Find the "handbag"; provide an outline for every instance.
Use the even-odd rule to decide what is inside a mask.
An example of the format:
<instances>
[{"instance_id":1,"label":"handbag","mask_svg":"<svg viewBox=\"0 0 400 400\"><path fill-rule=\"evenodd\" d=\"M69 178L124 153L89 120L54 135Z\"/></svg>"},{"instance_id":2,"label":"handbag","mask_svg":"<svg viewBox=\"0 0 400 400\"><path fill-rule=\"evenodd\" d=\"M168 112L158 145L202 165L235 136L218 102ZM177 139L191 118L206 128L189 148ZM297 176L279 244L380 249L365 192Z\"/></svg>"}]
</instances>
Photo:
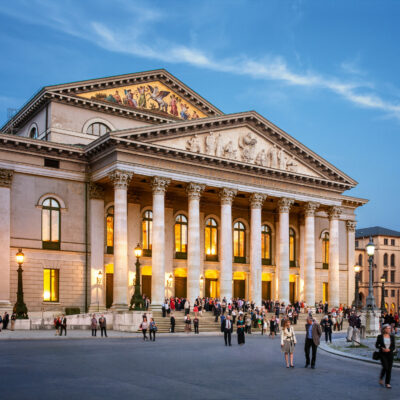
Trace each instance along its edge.
<instances>
[{"instance_id":1,"label":"handbag","mask_svg":"<svg viewBox=\"0 0 400 400\"><path fill-rule=\"evenodd\" d=\"M375 360L380 360L381 356L379 351L374 351L372 355L372 359Z\"/></svg>"}]
</instances>

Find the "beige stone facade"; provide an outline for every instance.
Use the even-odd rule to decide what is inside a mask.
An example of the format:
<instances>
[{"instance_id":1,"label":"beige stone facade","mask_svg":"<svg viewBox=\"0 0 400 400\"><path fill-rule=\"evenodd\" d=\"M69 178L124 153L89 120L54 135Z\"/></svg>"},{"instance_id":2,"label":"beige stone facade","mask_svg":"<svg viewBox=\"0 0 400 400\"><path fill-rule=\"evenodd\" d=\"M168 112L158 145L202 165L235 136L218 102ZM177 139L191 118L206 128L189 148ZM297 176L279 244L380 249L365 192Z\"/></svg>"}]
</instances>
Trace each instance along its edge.
<instances>
[{"instance_id":1,"label":"beige stone facade","mask_svg":"<svg viewBox=\"0 0 400 400\"><path fill-rule=\"evenodd\" d=\"M0 307L9 309L16 300L16 269L15 254L20 247L24 252L24 295L29 311L38 311L79 307L81 311L112 306L116 309L127 309L133 290L136 260L132 251L139 242L143 248L141 289L151 297L154 305L160 305L164 296L188 296L192 301L198 296L247 297L259 304L264 299L279 299L285 302L303 300L310 304L323 300L333 305L352 303L354 296L354 247L355 209L367 201L342 194L355 186L356 182L257 113L249 112L226 115L164 70L160 70L43 88L3 129L0 138L0 187L2 228L0 278ZM121 90L113 97L105 94L130 84L145 88L131 96L130 92ZM157 82L168 88L158 93L155 89Z\"/></svg>"}]
</instances>

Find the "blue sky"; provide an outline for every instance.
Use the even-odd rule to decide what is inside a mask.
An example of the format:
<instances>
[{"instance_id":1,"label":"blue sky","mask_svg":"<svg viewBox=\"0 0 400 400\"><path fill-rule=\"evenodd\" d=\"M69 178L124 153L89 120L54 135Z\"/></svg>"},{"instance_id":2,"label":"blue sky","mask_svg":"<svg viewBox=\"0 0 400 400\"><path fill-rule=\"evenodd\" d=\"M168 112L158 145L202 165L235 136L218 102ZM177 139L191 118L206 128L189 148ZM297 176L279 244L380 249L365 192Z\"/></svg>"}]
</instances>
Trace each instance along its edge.
<instances>
[{"instance_id":1,"label":"blue sky","mask_svg":"<svg viewBox=\"0 0 400 400\"><path fill-rule=\"evenodd\" d=\"M0 124L6 120L7 107L18 108L38 90L46 85L161 68L165 68L226 113L256 110L360 183L358 187L344 194L366 198L371 201L357 212L358 228L377 225L399 230L400 169L398 156L400 145L400 54L398 47L400 36L400 2L387 0L265 1L212 0L208 1L50 1L15 1L2 3L0 10L0 47L2 56L0 64Z\"/></svg>"}]
</instances>

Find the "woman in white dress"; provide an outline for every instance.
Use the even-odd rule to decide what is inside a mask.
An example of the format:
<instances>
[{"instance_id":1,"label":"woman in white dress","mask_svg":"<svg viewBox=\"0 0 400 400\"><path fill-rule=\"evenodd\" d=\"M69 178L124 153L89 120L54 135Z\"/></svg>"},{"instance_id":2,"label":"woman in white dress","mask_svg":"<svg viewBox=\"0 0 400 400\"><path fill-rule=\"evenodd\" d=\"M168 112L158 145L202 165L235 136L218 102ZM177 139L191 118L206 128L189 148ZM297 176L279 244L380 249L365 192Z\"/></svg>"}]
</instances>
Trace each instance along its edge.
<instances>
[{"instance_id":1,"label":"woman in white dress","mask_svg":"<svg viewBox=\"0 0 400 400\"><path fill-rule=\"evenodd\" d=\"M291 325L289 320L285 320L283 328L281 334L281 349L285 356L286 366L288 368L294 368L293 358L295 346L297 342L294 330ZM289 357L290 359L290 366L289 363Z\"/></svg>"}]
</instances>

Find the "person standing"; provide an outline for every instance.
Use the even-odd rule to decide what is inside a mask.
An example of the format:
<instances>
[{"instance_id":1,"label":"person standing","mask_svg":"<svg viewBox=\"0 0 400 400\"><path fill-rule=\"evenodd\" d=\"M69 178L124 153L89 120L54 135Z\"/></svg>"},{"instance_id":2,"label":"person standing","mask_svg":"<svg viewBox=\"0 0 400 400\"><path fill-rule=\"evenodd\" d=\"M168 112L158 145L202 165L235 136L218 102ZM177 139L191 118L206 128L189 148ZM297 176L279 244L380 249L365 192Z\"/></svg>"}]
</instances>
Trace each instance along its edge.
<instances>
[{"instance_id":1,"label":"person standing","mask_svg":"<svg viewBox=\"0 0 400 400\"><path fill-rule=\"evenodd\" d=\"M185 332L190 333L191 331L191 326L192 320L191 322L190 314L187 314L185 317Z\"/></svg>"},{"instance_id":2,"label":"person standing","mask_svg":"<svg viewBox=\"0 0 400 400\"><path fill-rule=\"evenodd\" d=\"M293 327L291 325L290 320L285 320L285 323L281 333L281 349L284 354L287 368L294 368L293 358L295 346L297 342ZM289 363L289 356L290 358L290 366Z\"/></svg>"},{"instance_id":3,"label":"person standing","mask_svg":"<svg viewBox=\"0 0 400 400\"><path fill-rule=\"evenodd\" d=\"M154 318L150 318L149 330L150 334L150 341L155 341L155 338L157 330L158 329L156 324L154 320Z\"/></svg>"},{"instance_id":4,"label":"person standing","mask_svg":"<svg viewBox=\"0 0 400 400\"><path fill-rule=\"evenodd\" d=\"M148 326L147 317L145 316L143 316L143 319L141 324L140 325L140 329L142 330L143 338L144 341L148 340L147 333Z\"/></svg>"},{"instance_id":5,"label":"person standing","mask_svg":"<svg viewBox=\"0 0 400 400\"><path fill-rule=\"evenodd\" d=\"M199 334L199 319L197 315L196 315L194 319L193 320L194 332L195 334Z\"/></svg>"},{"instance_id":6,"label":"person standing","mask_svg":"<svg viewBox=\"0 0 400 400\"><path fill-rule=\"evenodd\" d=\"M322 332L320 325L314 321L314 320L311 316L307 316L307 322L305 328L306 328L305 351L306 362L305 367L306 369L310 364L310 349L312 349L311 369L315 369L317 349L320 343L320 339Z\"/></svg>"},{"instance_id":7,"label":"person standing","mask_svg":"<svg viewBox=\"0 0 400 400\"><path fill-rule=\"evenodd\" d=\"M14 331L15 328L16 314L13 312L11 316L11 331Z\"/></svg>"},{"instance_id":8,"label":"person standing","mask_svg":"<svg viewBox=\"0 0 400 400\"><path fill-rule=\"evenodd\" d=\"M60 333L60 335L61 337L64 330L64 336L68 335L67 334L67 319L65 315L62 315L61 320Z\"/></svg>"},{"instance_id":9,"label":"person standing","mask_svg":"<svg viewBox=\"0 0 400 400\"><path fill-rule=\"evenodd\" d=\"M276 317L277 316L273 315L269 323L270 332L269 335L270 337L274 338L276 333L277 325Z\"/></svg>"},{"instance_id":10,"label":"person standing","mask_svg":"<svg viewBox=\"0 0 400 400\"><path fill-rule=\"evenodd\" d=\"M244 345L245 343L245 322L243 316L243 314L239 314L237 322L237 331L238 345Z\"/></svg>"},{"instance_id":11,"label":"person standing","mask_svg":"<svg viewBox=\"0 0 400 400\"><path fill-rule=\"evenodd\" d=\"M188 299L187 298L184 304L185 315L188 315L190 312L190 303Z\"/></svg>"},{"instance_id":12,"label":"person standing","mask_svg":"<svg viewBox=\"0 0 400 400\"><path fill-rule=\"evenodd\" d=\"M225 346L231 346L231 335L233 331L233 323L232 323L230 315L229 314L225 320L224 319L224 324L223 328L224 336Z\"/></svg>"},{"instance_id":13,"label":"person standing","mask_svg":"<svg viewBox=\"0 0 400 400\"><path fill-rule=\"evenodd\" d=\"M97 324L98 324L97 320L95 316L95 314L93 314L92 317L91 321L91 325L92 337L98 336L97 335Z\"/></svg>"},{"instance_id":14,"label":"person standing","mask_svg":"<svg viewBox=\"0 0 400 400\"><path fill-rule=\"evenodd\" d=\"M170 322L170 332L173 333L175 332L175 322L176 322L175 320L174 313L171 313Z\"/></svg>"},{"instance_id":15,"label":"person standing","mask_svg":"<svg viewBox=\"0 0 400 400\"><path fill-rule=\"evenodd\" d=\"M101 315L100 319L99 317L99 324L101 331L101 337L103 337L103 332L106 338L107 337L106 324L106 317L105 319L104 315Z\"/></svg>"},{"instance_id":16,"label":"person standing","mask_svg":"<svg viewBox=\"0 0 400 400\"><path fill-rule=\"evenodd\" d=\"M331 344L332 342L332 328L334 325L334 324L331 318L330 314L326 315L328 316L325 316L321 323L321 325L325 333L325 340L327 344L329 339Z\"/></svg>"},{"instance_id":17,"label":"person standing","mask_svg":"<svg viewBox=\"0 0 400 400\"><path fill-rule=\"evenodd\" d=\"M6 311L3 318L3 328L4 330L8 329L9 319L9 315Z\"/></svg>"},{"instance_id":18,"label":"person standing","mask_svg":"<svg viewBox=\"0 0 400 400\"><path fill-rule=\"evenodd\" d=\"M391 373L392 369L395 346L395 337L391 333L391 326L388 324L384 324L382 328L382 334L377 336L376 344L376 348L379 349L380 357L382 368L379 381L380 385L384 386L383 379L385 376L385 387L391 390L390 380L391 382Z\"/></svg>"}]
</instances>

